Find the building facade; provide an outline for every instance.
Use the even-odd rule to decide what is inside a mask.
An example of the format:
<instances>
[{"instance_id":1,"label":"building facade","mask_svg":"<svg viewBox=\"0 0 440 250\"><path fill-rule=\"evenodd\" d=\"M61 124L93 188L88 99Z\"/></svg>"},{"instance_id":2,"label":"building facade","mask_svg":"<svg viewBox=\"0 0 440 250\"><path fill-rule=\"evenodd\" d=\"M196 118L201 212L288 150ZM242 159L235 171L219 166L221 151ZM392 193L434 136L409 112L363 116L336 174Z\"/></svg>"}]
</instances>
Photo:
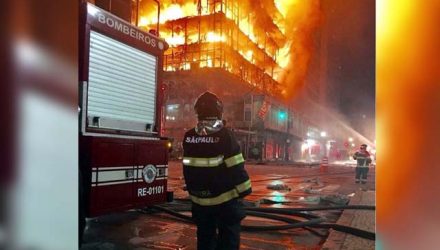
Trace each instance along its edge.
<instances>
[{"instance_id":1,"label":"building facade","mask_svg":"<svg viewBox=\"0 0 440 250\"><path fill-rule=\"evenodd\" d=\"M164 81L160 90L165 92L163 124L164 134L173 140L174 157L178 158L181 154L181 142L185 131L195 126L197 121L193 109L194 100L205 91L213 91L223 100L225 107L224 118L237 137L246 159L258 161L277 161L318 160L323 156L331 154L330 143L320 136L321 129L309 115L304 106L292 105L279 100L285 88L280 79L284 69L281 65L285 59L286 49L289 42L284 33L283 16L276 7L274 1L226 0L165 0L161 1L145 0L91 0L97 5L110 11L148 31L158 34L168 42L171 47L165 52L164 63ZM316 92L321 102L322 92L318 88L306 86ZM322 78L317 85L321 86Z\"/></svg>"}]
</instances>

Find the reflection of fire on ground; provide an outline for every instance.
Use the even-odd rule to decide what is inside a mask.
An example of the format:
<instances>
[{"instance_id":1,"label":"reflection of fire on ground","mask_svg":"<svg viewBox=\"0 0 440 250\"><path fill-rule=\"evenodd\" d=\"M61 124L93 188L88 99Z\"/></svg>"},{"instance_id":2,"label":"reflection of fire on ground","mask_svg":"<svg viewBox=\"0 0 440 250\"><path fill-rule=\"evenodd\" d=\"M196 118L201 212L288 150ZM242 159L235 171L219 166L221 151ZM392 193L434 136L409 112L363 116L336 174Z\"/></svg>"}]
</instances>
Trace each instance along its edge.
<instances>
[{"instance_id":1,"label":"reflection of fire on ground","mask_svg":"<svg viewBox=\"0 0 440 250\"><path fill-rule=\"evenodd\" d=\"M254 202L264 197L283 197L288 201L299 200L295 202L276 204L261 204L262 207L269 207L292 208L322 206L316 198L322 195L328 196L340 194L352 199L354 192L360 188L374 189L374 171L370 177L372 182L362 186L353 183L354 172L342 166L329 168L329 174L319 175L319 168L301 168L290 166L260 165L245 165L252 181L253 193L245 198L246 201ZM135 248L162 249L196 249L196 230L195 226L184 222L164 213L145 214L133 211L109 215L90 220L85 238L86 242L81 249L130 249ZM286 231L252 232L241 232L241 249L319 249L325 238L318 237L307 230L295 229ZM180 162L169 162L169 170L168 189L174 191L175 198L187 198L187 192L182 190L184 183L183 179L182 166ZM249 216L241 224L246 225L262 226L269 225L279 225L280 222ZM326 218L331 222L336 222L341 212L333 209L331 212L313 212L318 215ZM279 184L288 186L292 190L270 190L266 188L270 184ZM308 188L321 193L317 194L307 194ZM321 234L326 235L328 230L320 229ZM334 196L334 201L338 200L339 196ZM303 201L299 202L301 196Z\"/></svg>"},{"instance_id":2,"label":"reflection of fire on ground","mask_svg":"<svg viewBox=\"0 0 440 250\"><path fill-rule=\"evenodd\" d=\"M336 165L330 164L328 172L324 173L320 172L318 167L301 168L293 166L285 166L281 167L269 166L262 166L262 168L270 168L262 173L256 174L252 172L260 168L255 165L246 165L252 181L252 194L246 197L247 205L254 206L287 207L295 206L304 207L309 205L328 204L345 204L348 200L351 194L350 187L354 182L354 172L353 167L341 164ZM172 173L173 178L168 180L169 190L174 190L174 197L178 199L188 199L188 194L184 187L184 181L182 176L177 174L176 169L181 167L173 164L172 168L176 168ZM369 173L369 184L358 187L365 189L374 188L375 171L372 167ZM274 174L270 173L272 168L283 168L284 175ZM295 173L291 175L288 173Z\"/></svg>"}]
</instances>

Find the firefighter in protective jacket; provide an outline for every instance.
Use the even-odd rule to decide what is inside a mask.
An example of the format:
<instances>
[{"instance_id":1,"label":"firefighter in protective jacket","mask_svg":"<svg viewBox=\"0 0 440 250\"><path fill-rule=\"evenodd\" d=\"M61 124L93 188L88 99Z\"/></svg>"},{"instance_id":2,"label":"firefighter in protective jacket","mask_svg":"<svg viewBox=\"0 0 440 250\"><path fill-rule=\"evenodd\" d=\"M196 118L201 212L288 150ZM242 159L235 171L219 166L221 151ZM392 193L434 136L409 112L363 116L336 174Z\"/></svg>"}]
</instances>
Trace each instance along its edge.
<instances>
[{"instance_id":1,"label":"firefighter in protective jacket","mask_svg":"<svg viewBox=\"0 0 440 250\"><path fill-rule=\"evenodd\" d=\"M360 147L359 151L355 152L353 156L354 159L357 160L356 172L355 179L355 183L359 183L360 180L362 184L365 184L367 180L367 175L369 170L369 166L372 161L369 152L366 150L367 146L366 144L362 144Z\"/></svg>"},{"instance_id":2,"label":"firefighter in protective jacket","mask_svg":"<svg viewBox=\"0 0 440 250\"><path fill-rule=\"evenodd\" d=\"M223 105L216 95L210 92L205 92L197 99L194 108L199 120L196 127L186 132L183 141L183 171L186 184L192 203L192 214L197 226L197 246L198 250L221 249L239 249L240 241L240 224L245 215L240 199L251 193L251 183L248 175L244 167L244 160L238 144L232 132L223 126L222 116L223 110Z\"/></svg>"}]
</instances>

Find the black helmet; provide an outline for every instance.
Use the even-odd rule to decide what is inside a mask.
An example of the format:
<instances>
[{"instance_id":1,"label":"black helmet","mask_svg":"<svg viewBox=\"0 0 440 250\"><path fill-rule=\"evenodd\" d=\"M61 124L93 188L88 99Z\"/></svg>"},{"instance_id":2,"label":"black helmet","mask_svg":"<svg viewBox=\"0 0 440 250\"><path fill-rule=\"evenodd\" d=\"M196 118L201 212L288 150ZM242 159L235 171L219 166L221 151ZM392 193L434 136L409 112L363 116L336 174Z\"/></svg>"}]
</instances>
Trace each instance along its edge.
<instances>
[{"instance_id":1,"label":"black helmet","mask_svg":"<svg viewBox=\"0 0 440 250\"><path fill-rule=\"evenodd\" d=\"M219 98L214 94L210 92L207 91L199 96L196 101L194 107L194 109L197 115L199 120L212 119L219 119L219 121L222 117L223 109L223 105Z\"/></svg>"}]
</instances>

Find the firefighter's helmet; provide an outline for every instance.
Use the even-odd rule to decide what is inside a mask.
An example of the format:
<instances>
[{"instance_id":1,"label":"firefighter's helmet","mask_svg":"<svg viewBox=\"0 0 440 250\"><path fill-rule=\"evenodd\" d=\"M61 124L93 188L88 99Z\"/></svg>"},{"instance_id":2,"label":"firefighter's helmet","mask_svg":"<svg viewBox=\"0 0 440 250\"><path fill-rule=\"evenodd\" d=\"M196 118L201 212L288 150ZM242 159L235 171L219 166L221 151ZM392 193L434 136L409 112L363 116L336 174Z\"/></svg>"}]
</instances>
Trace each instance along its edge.
<instances>
[{"instance_id":1,"label":"firefighter's helmet","mask_svg":"<svg viewBox=\"0 0 440 250\"><path fill-rule=\"evenodd\" d=\"M197 115L199 120L212 120L216 119L220 120L222 118L223 108L223 104L219 98L214 94L208 91L199 96L196 101L194 107L194 109Z\"/></svg>"}]
</instances>

